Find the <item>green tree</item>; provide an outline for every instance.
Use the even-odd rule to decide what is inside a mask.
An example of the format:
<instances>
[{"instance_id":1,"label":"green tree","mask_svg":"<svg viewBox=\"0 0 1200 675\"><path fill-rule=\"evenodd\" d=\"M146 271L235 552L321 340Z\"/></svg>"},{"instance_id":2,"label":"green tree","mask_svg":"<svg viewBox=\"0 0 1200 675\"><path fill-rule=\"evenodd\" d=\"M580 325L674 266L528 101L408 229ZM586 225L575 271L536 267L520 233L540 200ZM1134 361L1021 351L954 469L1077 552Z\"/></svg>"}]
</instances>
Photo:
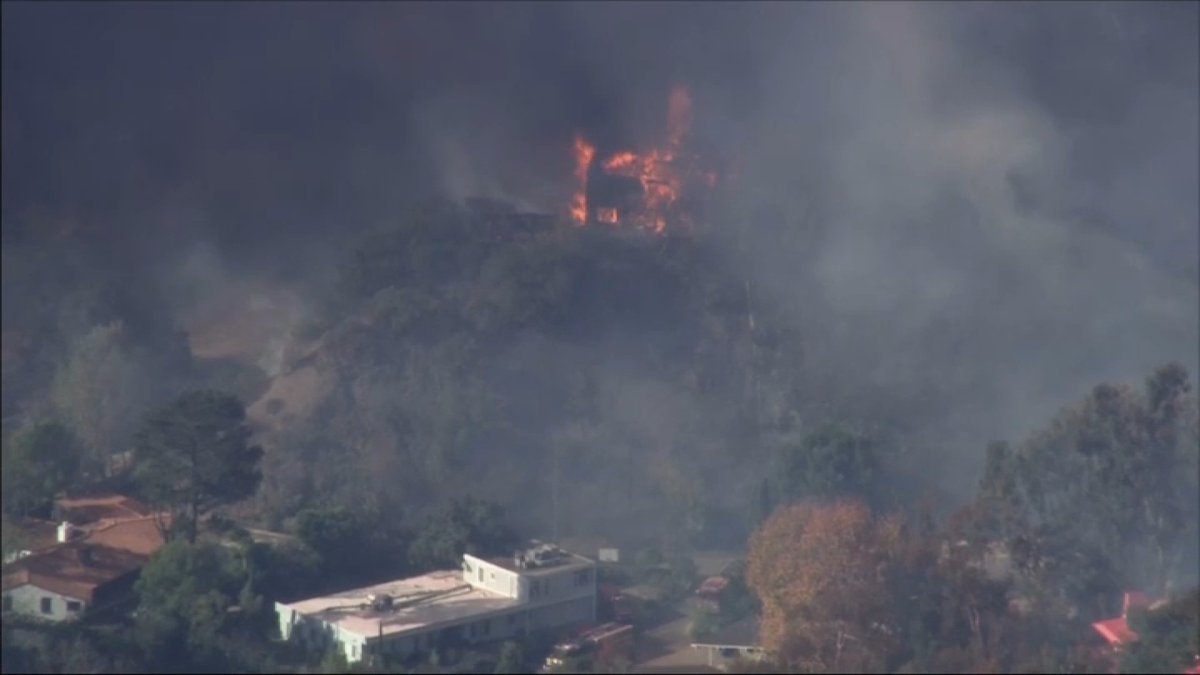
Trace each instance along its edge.
<instances>
[{"instance_id":1,"label":"green tree","mask_svg":"<svg viewBox=\"0 0 1200 675\"><path fill-rule=\"evenodd\" d=\"M47 511L56 493L75 485L79 478L84 452L80 442L68 427L58 421L46 420L37 423L16 434L6 448L3 464L3 494L5 511L17 515Z\"/></svg>"},{"instance_id":2,"label":"green tree","mask_svg":"<svg viewBox=\"0 0 1200 675\"><path fill-rule=\"evenodd\" d=\"M994 448L988 455L988 472L981 487L980 504L992 513L991 532L1007 534L1023 567L1070 602L1083 605L1096 596L1103 576L1109 585L1137 586L1156 593L1180 569L1183 553L1196 550L1199 522L1194 505L1200 500L1197 475L1200 470L1200 446L1196 431L1196 403L1184 368L1174 363L1155 370L1142 391L1127 385L1099 384L1082 403L1065 409L1044 429L1034 434L1013 453ZM1090 570L1094 581L1083 579L1080 573Z\"/></svg>"},{"instance_id":3,"label":"green tree","mask_svg":"<svg viewBox=\"0 0 1200 675\"><path fill-rule=\"evenodd\" d=\"M520 643L513 641L505 641L501 648L498 661L494 671L497 675L508 674L516 674L526 672L523 653Z\"/></svg>"},{"instance_id":4,"label":"green tree","mask_svg":"<svg viewBox=\"0 0 1200 675\"><path fill-rule=\"evenodd\" d=\"M336 556L351 553L357 542L363 537L363 525L355 515L343 507L333 507L325 509L303 509L296 516L296 533L301 540L322 556Z\"/></svg>"},{"instance_id":5,"label":"green tree","mask_svg":"<svg viewBox=\"0 0 1200 675\"><path fill-rule=\"evenodd\" d=\"M790 499L852 497L869 499L879 475L880 459L874 440L844 424L826 423L804 437L799 444L786 448L783 457L782 477L785 482L784 487Z\"/></svg>"},{"instance_id":6,"label":"green tree","mask_svg":"<svg viewBox=\"0 0 1200 675\"><path fill-rule=\"evenodd\" d=\"M211 667L221 660L223 634L229 624L228 608L234 605L244 578L231 554L221 546L172 541L158 551L142 570L134 588L138 600L137 629L147 653L155 663L182 665L179 655L188 655L183 661L192 665Z\"/></svg>"},{"instance_id":7,"label":"green tree","mask_svg":"<svg viewBox=\"0 0 1200 675\"><path fill-rule=\"evenodd\" d=\"M483 555L498 555L510 553L507 549L516 541L515 535L507 522L505 509L496 503L471 497L467 497L450 503L449 507L427 518L416 534L409 550L409 559L414 566L424 569L440 567L458 567L463 552Z\"/></svg>"},{"instance_id":8,"label":"green tree","mask_svg":"<svg viewBox=\"0 0 1200 675\"><path fill-rule=\"evenodd\" d=\"M244 405L234 397L224 393L204 390L186 393L168 406L148 416L137 437L135 479L145 496L152 502L170 509L173 518L172 527L181 527L189 542L195 542L199 518L216 506L235 502L253 495L262 479L259 464L263 449L248 443L251 433L245 422Z\"/></svg>"}]
</instances>

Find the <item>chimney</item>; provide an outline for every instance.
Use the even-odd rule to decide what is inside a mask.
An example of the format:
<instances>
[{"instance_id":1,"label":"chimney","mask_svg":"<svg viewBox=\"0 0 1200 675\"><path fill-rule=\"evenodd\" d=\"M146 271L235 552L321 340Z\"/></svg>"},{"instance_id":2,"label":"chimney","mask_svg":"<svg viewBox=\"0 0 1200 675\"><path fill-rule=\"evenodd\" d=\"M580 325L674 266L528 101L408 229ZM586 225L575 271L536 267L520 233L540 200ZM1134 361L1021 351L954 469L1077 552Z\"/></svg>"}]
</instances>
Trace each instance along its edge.
<instances>
[{"instance_id":1,"label":"chimney","mask_svg":"<svg viewBox=\"0 0 1200 675\"><path fill-rule=\"evenodd\" d=\"M1137 592L1125 592L1123 598L1122 617L1127 619L1130 609L1138 609L1145 608L1148 604L1148 600L1144 594Z\"/></svg>"},{"instance_id":2,"label":"chimney","mask_svg":"<svg viewBox=\"0 0 1200 675\"><path fill-rule=\"evenodd\" d=\"M57 528L57 543L64 543L70 540L72 533L72 525L67 521L62 521Z\"/></svg>"}]
</instances>

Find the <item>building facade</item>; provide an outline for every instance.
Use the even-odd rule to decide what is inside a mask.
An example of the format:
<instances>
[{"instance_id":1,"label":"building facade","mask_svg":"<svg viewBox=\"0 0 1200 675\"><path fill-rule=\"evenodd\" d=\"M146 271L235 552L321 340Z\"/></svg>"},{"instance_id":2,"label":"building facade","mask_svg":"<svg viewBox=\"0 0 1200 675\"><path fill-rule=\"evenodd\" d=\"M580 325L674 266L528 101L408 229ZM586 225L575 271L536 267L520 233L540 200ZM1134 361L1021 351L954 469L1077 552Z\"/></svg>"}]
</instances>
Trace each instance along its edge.
<instances>
[{"instance_id":1,"label":"building facade","mask_svg":"<svg viewBox=\"0 0 1200 675\"><path fill-rule=\"evenodd\" d=\"M335 645L349 661L358 661L372 654L405 657L443 645L460 645L508 639L537 632L560 630L596 621L596 573L594 561L548 545L536 545L508 559L488 559L464 554L461 571L443 571L293 603L275 603L281 636L321 651Z\"/></svg>"},{"instance_id":2,"label":"building facade","mask_svg":"<svg viewBox=\"0 0 1200 675\"><path fill-rule=\"evenodd\" d=\"M3 611L45 621L63 621L78 618L89 610L113 606L129 596L140 569L164 543L160 526L166 522L165 516L129 516L120 513L115 517L105 517L76 526L70 521L64 521L54 528L58 534L55 541L7 561L3 568Z\"/></svg>"}]
</instances>

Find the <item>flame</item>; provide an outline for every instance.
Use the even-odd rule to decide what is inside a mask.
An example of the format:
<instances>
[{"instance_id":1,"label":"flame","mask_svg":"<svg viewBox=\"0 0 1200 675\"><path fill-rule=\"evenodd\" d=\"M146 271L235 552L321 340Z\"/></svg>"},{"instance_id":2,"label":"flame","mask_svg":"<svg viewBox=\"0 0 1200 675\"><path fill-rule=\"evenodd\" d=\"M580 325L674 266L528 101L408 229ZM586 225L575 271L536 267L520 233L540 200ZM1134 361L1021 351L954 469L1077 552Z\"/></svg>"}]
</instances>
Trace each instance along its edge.
<instances>
[{"instance_id":1,"label":"flame","mask_svg":"<svg viewBox=\"0 0 1200 675\"><path fill-rule=\"evenodd\" d=\"M717 183L717 172L709 170L702 171L693 166L692 158L684 152L684 143L692 123L692 100L686 88L676 87L669 94L667 109L667 145L642 154L627 150L615 153L601 162L600 167L605 173L635 179L642 185L642 208L630 213L619 213L617 208L607 206L595 208L595 221L616 225L624 221L660 234L666 230L668 217L683 224L691 222L686 215L675 211L686 184L699 183L711 188ZM575 140L575 176L579 187L571 203L571 216L577 223L584 224L588 221L587 184L588 173L595 155L595 148L580 135Z\"/></svg>"},{"instance_id":2,"label":"flame","mask_svg":"<svg viewBox=\"0 0 1200 675\"><path fill-rule=\"evenodd\" d=\"M573 197L570 211L572 219L581 224L586 223L587 215L587 183L588 173L595 154L595 148L584 139L581 135L577 135L574 143L575 161L575 176L579 187Z\"/></svg>"}]
</instances>

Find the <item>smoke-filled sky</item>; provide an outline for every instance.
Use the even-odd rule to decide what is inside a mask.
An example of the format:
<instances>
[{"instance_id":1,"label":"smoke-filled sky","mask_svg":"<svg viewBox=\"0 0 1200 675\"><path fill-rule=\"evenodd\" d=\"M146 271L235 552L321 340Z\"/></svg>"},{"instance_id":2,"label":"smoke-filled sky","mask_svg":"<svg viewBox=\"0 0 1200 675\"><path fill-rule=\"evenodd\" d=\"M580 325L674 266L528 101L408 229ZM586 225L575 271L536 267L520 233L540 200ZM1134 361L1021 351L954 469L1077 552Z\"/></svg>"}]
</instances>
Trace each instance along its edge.
<instances>
[{"instance_id":1,"label":"smoke-filled sky","mask_svg":"<svg viewBox=\"0 0 1200 675\"><path fill-rule=\"evenodd\" d=\"M662 138L667 91L677 82L691 87L698 134L738 162L741 179L723 210L730 254L759 288L790 304L805 327L814 377L851 378L870 397L907 400L931 387L960 404L935 416L982 447L988 436L1016 437L1100 380L1143 376L1152 364L1179 358L1196 371L1198 332L1198 5L1194 3L443 3L44 3L3 5L3 224L6 238L68 222L98 233L132 261L167 275L200 249L220 272L302 282L360 229L388 224L413 197L436 193L500 196L532 209L561 209L570 190L570 138L579 129L608 148ZM959 443L951 431L921 443Z\"/></svg>"}]
</instances>

